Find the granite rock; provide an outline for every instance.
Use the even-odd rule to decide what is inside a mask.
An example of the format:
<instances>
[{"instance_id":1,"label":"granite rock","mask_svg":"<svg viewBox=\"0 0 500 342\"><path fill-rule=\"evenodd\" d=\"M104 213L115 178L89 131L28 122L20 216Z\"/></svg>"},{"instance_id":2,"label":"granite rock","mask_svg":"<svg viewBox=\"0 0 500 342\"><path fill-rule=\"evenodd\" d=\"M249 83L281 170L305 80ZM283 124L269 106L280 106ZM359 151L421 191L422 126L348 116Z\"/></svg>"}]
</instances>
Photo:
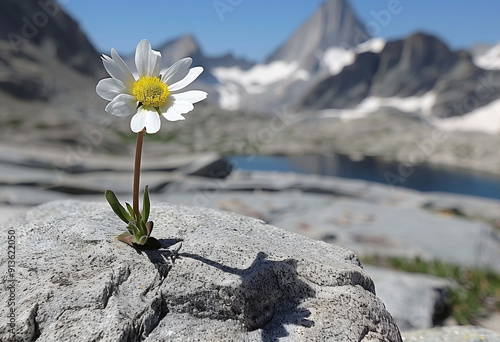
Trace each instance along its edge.
<instances>
[{"instance_id":1,"label":"granite rock","mask_svg":"<svg viewBox=\"0 0 500 342\"><path fill-rule=\"evenodd\" d=\"M423 274L413 274L371 266L364 268L376 284L377 295L382 299L401 330L405 331L419 329L429 329L440 323L439 318L446 306L446 297L448 287L454 286L451 281L445 279Z\"/></svg>"},{"instance_id":2,"label":"granite rock","mask_svg":"<svg viewBox=\"0 0 500 342\"><path fill-rule=\"evenodd\" d=\"M409 342L417 341L436 342L458 342L456 341L465 342L500 342L500 335L489 330L475 327L461 326L463 327L452 326L454 327L448 327L408 332L404 333L404 341Z\"/></svg>"},{"instance_id":3,"label":"granite rock","mask_svg":"<svg viewBox=\"0 0 500 342\"><path fill-rule=\"evenodd\" d=\"M328 241L352 250L361 257L378 255L385 257L393 256L413 259L417 257L427 260L437 260L447 263L491 270L500 273L500 264L496 261L500 252L500 233L492 224L498 216L500 205L498 201L475 198L469 196L421 192L362 181L336 178L267 172L236 173L224 181L189 178L165 188L165 193L159 194L158 199L189 205L218 208L262 219L275 226L316 239ZM456 208L463 210L466 215L455 215L442 211L437 211L432 208Z\"/></svg>"},{"instance_id":4,"label":"granite rock","mask_svg":"<svg viewBox=\"0 0 500 342\"><path fill-rule=\"evenodd\" d=\"M16 244L16 341L61 341L88 340L95 339L121 341L179 341L194 340L213 341L228 340L241 341L341 341L402 341L398 328L380 300L376 296L373 282L363 269L357 257L348 250L287 232L254 219L207 209L181 207L163 204L152 209L151 217L155 222L154 235L162 245L161 250L139 252L115 239L125 228L105 204L70 201L56 201L35 208L9 221L3 228L15 230ZM8 327L4 321L0 326L0 335L5 336ZM7 315L7 306L1 306L0 313L3 318ZM7 260L4 253L1 257L0 266L6 267ZM2 298L8 290L5 285L0 288ZM5 238L0 244L3 251L7 248ZM7 284L5 271L2 275L2 283Z\"/></svg>"}]
</instances>

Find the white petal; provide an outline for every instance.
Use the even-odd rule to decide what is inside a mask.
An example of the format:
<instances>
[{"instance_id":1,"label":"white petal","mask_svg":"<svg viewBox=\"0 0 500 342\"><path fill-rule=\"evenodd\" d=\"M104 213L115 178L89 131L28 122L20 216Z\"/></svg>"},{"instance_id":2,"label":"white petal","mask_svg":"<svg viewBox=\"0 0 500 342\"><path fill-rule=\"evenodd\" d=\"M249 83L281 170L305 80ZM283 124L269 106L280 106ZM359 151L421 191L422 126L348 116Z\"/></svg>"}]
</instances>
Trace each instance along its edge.
<instances>
[{"instance_id":1,"label":"white petal","mask_svg":"<svg viewBox=\"0 0 500 342\"><path fill-rule=\"evenodd\" d=\"M191 66L193 60L189 56L176 62L169 68L162 73L162 82L167 84L173 84L184 78L187 74L190 66Z\"/></svg>"},{"instance_id":2,"label":"white petal","mask_svg":"<svg viewBox=\"0 0 500 342\"><path fill-rule=\"evenodd\" d=\"M195 90L191 90L193 91L188 91L183 93L175 94L170 95L173 97L175 101L183 101L193 103L193 104L201 101L207 98L207 93L203 91Z\"/></svg>"},{"instance_id":3,"label":"white petal","mask_svg":"<svg viewBox=\"0 0 500 342\"><path fill-rule=\"evenodd\" d=\"M99 82L96 87L96 91L99 96L106 100L111 101L118 95L121 94L128 93L128 90L120 80L113 78L108 78L100 81Z\"/></svg>"},{"instance_id":4,"label":"white petal","mask_svg":"<svg viewBox=\"0 0 500 342\"><path fill-rule=\"evenodd\" d=\"M159 75L161 64L161 53L157 51L153 51L149 42L145 38L139 42L136 50L135 59L136 67L140 78L141 77L149 76L152 77L156 77Z\"/></svg>"},{"instance_id":5,"label":"white petal","mask_svg":"<svg viewBox=\"0 0 500 342\"><path fill-rule=\"evenodd\" d=\"M160 115L158 113L154 108L146 107L145 109L144 107L145 117L145 121L146 133L151 134L157 133L160 129L161 125Z\"/></svg>"},{"instance_id":6,"label":"white petal","mask_svg":"<svg viewBox=\"0 0 500 342\"><path fill-rule=\"evenodd\" d=\"M105 108L106 112L116 116L127 116L135 112L137 107L137 102L134 96L126 94L120 94L113 99Z\"/></svg>"},{"instance_id":7,"label":"white petal","mask_svg":"<svg viewBox=\"0 0 500 342\"><path fill-rule=\"evenodd\" d=\"M193 104L189 102L179 101L175 101L172 107L175 111L181 114L184 114L189 112L193 110L194 108Z\"/></svg>"},{"instance_id":8,"label":"white petal","mask_svg":"<svg viewBox=\"0 0 500 342\"><path fill-rule=\"evenodd\" d=\"M154 108L146 106L141 106L138 110L136 115L132 118L131 123L131 128L133 132L137 133L141 131L145 128L147 134L152 134L157 133L161 126L161 122L160 117L158 113Z\"/></svg>"},{"instance_id":9,"label":"white petal","mask_svg":"<svg viewBox=\"0 0 500 342\"><path fill-rule=\"evenodd\" d=\"M176 91L184 88L193 82L203 71L203 67L196 67L191 69L190 70L188 74L188 75L181 80L168 87L168 88L172 93L172 91Z\"/></svg>"},{"instance_id":10,"label":"white petal","mask_svg":"<svg viewBox=\"0 0 500 342\"><path fill-rule=\"evenodd\" d=\"M146 117L140 107L140 109L137 112L132 118L130 125L132 131L136 133L137 133L143 130L145 126Z\"/></svg>"},{"instance_id":11,"label":"white petal","mask_svg":"<svg viewBox=\"0 0 500 342\"><path fill-rule=\"evenodd\" d=\"M160 75L161 67L161 51L151 50L153 55L154 55L155 60L154 61L154 66L152 71L152 75L156 77Z\"/></svg>"},{"instance_id":12,"label":"white petal","mask_svg":"<svg viewBox=\"0 0 500 342\"><path fill-rule=\"evenodd\" d=\"M113 48L112 54L120 58L116 60L108 56L104 55L102 57L104 66L106 70L110 76L119 80L127 87L131 86L135 80L130 70L119 56Z\"/></svg>"},{"instance_id":13,"label":"white petal","mask_svg":"<svg viewBox=\"0 0 500 342\"><path fill-rule=\"evenodd\" d=\"M139 43L136 49L135 58L135 62L139 77L148 76L149 67L151 61L149 60L151 48L150 44L147 40L143 39Z\"/></svg>"},{"instance_id":14,"label":"white petal","mask_svg":"<svg viewBox=\"0 0 500 342\"><path fill-rule=\"evenodd\" d=\"M186 120L181 114L185 114L194 109L194 105L189 102L181 101L170 101L163 105L160 109L163 115L167 120L171 121Z\"/></svg>"},{"instance_id":15,"label":"white petal","mask_svg":"<svg viewBox=\"0 0 500 342\"><path fill-rule=\"evenodd\" d=\"M163 117L169 121L178 121L185 120L185 118L180 114L174 111L170 110L168 110L168 111L164 113L162 112Z\"/></svg>"},{"instance_id":16,"label":"white petal","mask_svg":"<svg viewBox=\"0 0 500 342\"><path fill-rule=\"evenodd\" d=\"M111 49L111 56L115 62L115 63L119 68L122 71L124 79L122 81L125 86L131 90L132 86L135 81L135 79L130 70L126 64L120 56L115 49Z\"/></svg>"}]
</instances>

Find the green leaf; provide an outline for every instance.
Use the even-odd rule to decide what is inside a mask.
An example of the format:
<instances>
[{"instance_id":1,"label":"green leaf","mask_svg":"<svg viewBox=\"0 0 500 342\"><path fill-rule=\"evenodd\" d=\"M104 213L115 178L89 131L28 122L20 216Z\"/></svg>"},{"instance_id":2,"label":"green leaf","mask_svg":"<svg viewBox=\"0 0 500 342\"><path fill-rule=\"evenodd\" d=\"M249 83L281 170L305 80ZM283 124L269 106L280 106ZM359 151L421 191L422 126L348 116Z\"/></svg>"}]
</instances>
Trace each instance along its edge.
<instances>
[{"instance_id":1,"label":"green leaf","mask_svg":"<svg viewBox=\"0 0 500 342\"><path fill-rule=\"evenodd\" d=\"M141 230L134 226L134 241L135 243L139 243L140 239L145 235L141 232Z\"/></svg>"},{"instance_id":2,"label":"green leaf","mask_svg":"<svg viewBox=\"0 0 500 342\"><path fill-rule=\"evenodd\" d=\"M117 216L123 221L126 223L128 223L134 219L130 216L125 209L120 203L113 191L109 190L107 190L105 194L105 196L112 209Z\"/></svg>"},{"instance_id":3,"label":"green leaf","mask_svg":"<svg viewBox=\"0 0 500 342\"><path fill-rule=\"evenodd\" d=\"M137 228L141 233L141 235L145 235L145 231L142 227L142 221L140 213L139 212L139 216L137 217L135 217L135 225Z\"/></svg>"},{"instance_id":4,"label":"green leaf","mask_svg":"<svg viewBox=\"0 0 500 342\"><path fill-rule=\"evenodd\" d=\"M145 222L142 220L139 221L140 229L143 235L148 235L147 231L147 227Z\"/></svg>"},{"instance_id":5,"label":"green leaf","mask_svg":"<svg viewBox=\"0 0 500 342\"><path fill-rule=\"evenodd\" d=\"M142 236L137 243L137 244L142 245L144 245L147 241L148 237L146 236Z\"/></svg>"},{"instance_id":6,"label":"green leaf","mask_svg":"<svg viewBox=\"0 0 500 342\"><path fill-rule=\"evenodd\" d=\"M129 203L125 202L127 208L131 216L131 217L135 217L134 211L132 207Z\"/></svg>"},{"instance_id":7,"label":"green leaf","mask_svg":"<svg viewBox=\"0 0 500 342\"><path fill-rule=\"evenodd\" d=\"M147 222L150 214L150 204L149 193L149 189L148 185L146 185L144 193L143 201L142 216L144 222Z\"/></svg>"},{"instance_id":8,"label":"green leaf","mask_svg":"<svg viewBox=\"0 0 500 342\"><path fill-rule=\"evenodd\" d=\"M137 230L137 228L135 224L136 223L131 222L127 227L127 229L130 234L135 235Z\"/></svg>"}]
</instances>

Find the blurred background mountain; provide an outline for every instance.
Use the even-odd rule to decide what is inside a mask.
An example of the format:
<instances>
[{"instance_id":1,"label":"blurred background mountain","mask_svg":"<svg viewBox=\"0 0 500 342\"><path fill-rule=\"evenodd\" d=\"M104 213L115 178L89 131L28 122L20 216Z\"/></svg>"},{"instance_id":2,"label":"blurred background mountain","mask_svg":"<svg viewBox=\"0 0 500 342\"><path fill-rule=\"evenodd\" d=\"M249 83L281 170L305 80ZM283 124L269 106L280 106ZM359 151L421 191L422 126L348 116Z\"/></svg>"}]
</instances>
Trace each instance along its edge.
<instances>
[{"instance_id":1,"label":"blurred background mountain","mask_svg":"<svg viewBox=\"0 0 500 342\"><path fill-rule=\"evenodd\" d=\"M429 33L414 33L401 39L389 41L371 35L368 25L361 22L347 0L330 0L323 4L260 64L229 53L219 56L206 55L194 35L187 34L154 47L162 52L165 67L185 56L192 56L196 65L202 65L206 70L194 86L210 93L208 101L216 108L272 116L274 111L286 107L288 112L297 113L307 119L350 119L392 109L391 113L398 112L410 114L443 129L453 125L453 121L446 118L468 114L458 129L497 133L500 126L498 112L500 93L500 51L497 46L477 45L468 50L451 50L443 41ZM0 92L2 107L3 137L10 139L29 139L33 141L58 140L69 142L77 137L74 125L65 124L75 121L80 125L99 124L104 102L94 94L94 83L105 74L96 51L76 22L52 1L5 1L1 2L0 23L0 59L1 65ZM31 130L29 137L12 137L12 127ZM133 70L133 55L121 52ZM106 142L99 148L112 149L112 140L109 136L109 147ZM382 7L379 17L390 11ZM126 126L113 120L113 125ZM38 133L39 129L50 131Z\"/></svg>"},{"instance_id":2,"label":"blurred background mountain","mask_svg":"<svg viewBox=\"0 0 500 342\"><path fill-rule=\"evenodd\" d=\"M500 44L476 44L467 48L450 47L436 32L414 32L384 39L374 33L398 20L401 11L412 11L409 1L381 1L377 10L369 11L370 22L362 19L347 0L325 0L305 21L292 23L296 30L283 33L289 37L274 46L258 62L239 51L217 54L203 51L204 42L195 34L186 31L174 38L167 34L152 48L161 51L165 67L188 55L206 70L190 88L206 90L210 96L181 122L163 122L160 133L146 137L143 183L151 186L153 199L216 207L263 219L272 224L329 242L345 245L375 264L379 254L401 257L423 257L454 265L499 270L500 181ZM104 112L106 102L95 94L96 83L107 75L98 56L116 46L99 51L81 28L78 2L43 0L1 0L0 11L0 213L6 218L17 210L55 199L103 200L102 192L111 187L123 196L129 196L135 135L130 132L128 119L114 117ZM398 323L406 329L429 327L446 322L483 324L489 327L499 323L500 281L479 300L478 309L454 315L438 306L452 306L443 295L449 283L410 278L429 288L428 301L422 300L424 320L411 319L393 305ZM219 43L232 34L231 14L250 10L221 0L202 4L213 11L209 14L200 10L192 16L205 15L210 25L225 24ZM127 22L121 15L133 5L126 1L101 4L116 7L116 11L89 11L97 17L105 16L110 28L116 21ZM134 70L135 25L129 21L130 30L122 33L128 49L118 52ZM456 248L453 252L433 245L435 232L451 227L460 227L460 233L442 232ZM265 15L244 29L259 38ZM362 179L348 182L299 175L304 173ZM393 238L394 232L407 228L409 237L415 230L423 233L409 240ZM494 200L439 194L435 191L490 197ZM146 28L157 34L164 31L152 18ZM478 250L475 238L492 244L485 253ZM407 187L430 193L394 190L393 185ZM261 172L271 171L291 172L287 177ZM473 260L467 262L463 256L468 247ZM211 197L203 192L206 187L217 194ZM428 8L429 16L441 16L432 8ZM226 184L212 182L226 177ZM391 264L404 268L398 259ZM388 267L388 259L378 262ZM473 235L458 234L468 230Z\"/></svg>"}]
</instances>

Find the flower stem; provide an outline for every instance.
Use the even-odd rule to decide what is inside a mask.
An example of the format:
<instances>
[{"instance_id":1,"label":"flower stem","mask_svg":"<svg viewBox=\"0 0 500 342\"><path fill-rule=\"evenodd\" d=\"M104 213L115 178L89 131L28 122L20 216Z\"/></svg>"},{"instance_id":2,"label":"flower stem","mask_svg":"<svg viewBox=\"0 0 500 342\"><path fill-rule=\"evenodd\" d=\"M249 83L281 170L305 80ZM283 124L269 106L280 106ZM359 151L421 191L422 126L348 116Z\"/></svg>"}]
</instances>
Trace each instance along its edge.
<instances>
[{"instance_id":1,"label":"flower stem","mask_svg":"<svg viewBox=\"0 0 500 342\"><path fill-rule=\"evenodd\" d=\"M134 175L133 198L133 209L136 216L138 218L140 213L139 206L139 193L140 173L142 150L144 131L144 129L138 133L137 137L137 141L135 157Z\"/></svg>"}]
</instances>

